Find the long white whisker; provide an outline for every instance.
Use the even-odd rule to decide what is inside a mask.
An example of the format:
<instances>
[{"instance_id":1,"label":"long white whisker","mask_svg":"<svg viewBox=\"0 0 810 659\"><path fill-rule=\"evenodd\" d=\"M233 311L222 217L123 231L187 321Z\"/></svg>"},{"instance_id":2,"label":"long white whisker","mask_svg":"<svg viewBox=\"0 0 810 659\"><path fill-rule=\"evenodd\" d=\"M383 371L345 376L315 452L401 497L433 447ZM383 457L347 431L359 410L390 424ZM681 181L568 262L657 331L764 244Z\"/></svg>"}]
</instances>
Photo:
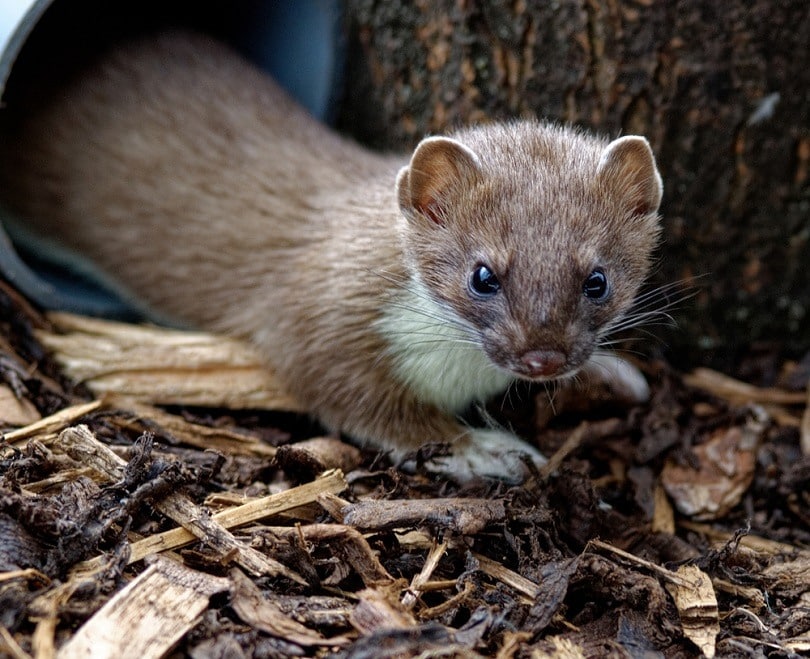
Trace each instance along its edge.
<instances>
[{"instance_id":1,"label":"long white whisker","mask_svg":"<svg viewBox=\"0 0 810 659\"><path fill-rule=\"evenodd\" d=\"M638 329L651 337L656 338L647 328L654 326L675 326L676 322L671 312L675 310L687 300L695 296L698 291L694 288L685 288L687 282L692 283L694 279L673 282L645 292L638 296L629 310L600 330L599 345L608 345L605 340L610 335L623 332L632 329Z\"/></svg>"},{"instance_id":2,"label":"long white whisker","mask_svg":"<svg viewBox=\"0 0 810 659\"><path fill-rule=\"evenodd\" d=\"M436 351L442 351L450 353L459 350L476 351L480 350L478 345L471 343L467 344L450 342L439 339L434 339L430 340L422 340L410 342L409 345L413 347L422 346L433 346Z\"/></svg>"},{"instance_id":3,"label":"long white whisker","mask_svg":"<svg viewBox=\"0 0 810 659\"><path fill-rule=\"evenodd\" d=\"M390 302L389 305L392 308L398 309L412 313L417 316L421 316L427 319L434 321L438 324L443 326L450 325L457 328L468 329L467 325L458 321L454 318L449 316L442 316L414 306L399 302Z\"/></svg>"}]
</instances>

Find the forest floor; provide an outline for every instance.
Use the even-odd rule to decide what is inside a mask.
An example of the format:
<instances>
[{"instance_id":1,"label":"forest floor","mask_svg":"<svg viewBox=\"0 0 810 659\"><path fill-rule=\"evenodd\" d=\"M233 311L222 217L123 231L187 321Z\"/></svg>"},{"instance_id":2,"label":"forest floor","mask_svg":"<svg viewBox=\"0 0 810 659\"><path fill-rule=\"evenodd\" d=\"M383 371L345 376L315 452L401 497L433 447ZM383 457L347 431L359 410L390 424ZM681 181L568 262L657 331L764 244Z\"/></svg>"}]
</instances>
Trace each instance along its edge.
<instances>
[{"instance_id":1,"label":"forest floor","mask_svg":"<svg viewBox=\"0 0 810 659\"><path fill-rule=\"evenodd\" d=\"M202 398L190 405L168 400L157 379L105 337L96 334L97 352L118 353L142 393L134 397L123 373L107 371L104 392L80 372L81 364L45 349L65 328L32 308L7 284L0 288L0 582L0 656L217 657L603 657L790 657L810 653L810 421L806 391L810 371L801 363L782 365L781 386L755 387L702 368L684 375L659 362L642 364L653 392L647 405L623 406L597 392L558 391L550 419L547 391L528 392L495 413L552 458L519 487L483 480L460 485L428 473L444 447L429 447L415 456L416 469L406 473L383 456L326 435L282 403L262 411ZM184 380L184 364L166 364L165 370ZM220 386L232 391L229 373Z\"/></svg>"}]
</instances>

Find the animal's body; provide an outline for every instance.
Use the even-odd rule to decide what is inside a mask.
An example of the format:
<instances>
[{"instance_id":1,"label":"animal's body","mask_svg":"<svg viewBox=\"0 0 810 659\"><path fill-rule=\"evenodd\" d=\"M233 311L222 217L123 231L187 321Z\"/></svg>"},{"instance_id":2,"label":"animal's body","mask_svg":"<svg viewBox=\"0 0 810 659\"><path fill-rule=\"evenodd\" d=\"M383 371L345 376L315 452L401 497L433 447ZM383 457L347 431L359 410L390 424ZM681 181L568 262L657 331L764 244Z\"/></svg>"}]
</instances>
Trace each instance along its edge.
<instances>
[{"instance_id":1,"label":"animal's body","mask_svg":"<svg viewBox=\"0 0 810 659\"><path fill-rule=\"evenodd\" d=\"M473 472L517 480L523 471L515 451L538 452L507 431L468 428L456 418L469 405L506 389L517 378L541 381L570 377L589 362L608 330L626 313L646 274L657 238L661 184L648 143L638 136L606 141L574 130L528 121L473 127L424 140L408 158L377 155L337 135L308 116L269 79L225 47L205 37L172 32L123 47L110 54L48 104L5 128L0 199L17 217L22 228L85 255L126 293L169 319L246 338L258 347L284 387L328 427L401 455L427 442L449 442L454 448L446 468L463 477Z\"/></svg>"}]
</instances>

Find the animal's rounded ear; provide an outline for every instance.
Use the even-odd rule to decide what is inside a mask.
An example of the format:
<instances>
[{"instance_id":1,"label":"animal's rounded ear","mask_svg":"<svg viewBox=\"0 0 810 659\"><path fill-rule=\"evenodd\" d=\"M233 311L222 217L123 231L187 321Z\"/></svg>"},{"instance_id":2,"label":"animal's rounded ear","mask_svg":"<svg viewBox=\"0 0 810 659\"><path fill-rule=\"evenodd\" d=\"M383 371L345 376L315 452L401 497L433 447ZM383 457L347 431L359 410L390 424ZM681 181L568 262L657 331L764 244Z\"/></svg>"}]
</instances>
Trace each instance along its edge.
<instances>
[{"instance_id":1,"label":"animal's rounded ear","mask_svg":"<svg viewBox=\"0 0 810 659\"><path fill-rule=\"evenodd\" d=\"M618 190L634 214L645 215L658 211L663 191L662 180L658 171L652 151L647 140L640 136L625 136L610 142L602 154L597 169L597 176L610 186Z\"/></svg>"},{"instance_id":2,"label":"animal's rounded ear","mask_svg":"<svg viewBox=\"0 0 810 659\"><path fill-rule=\"evenodd\" d=\"M444 224L446 217L446 206L451 200L453 193L462 186L471 185L477 181L480 173L479 157L470 149L456 140L445 137L430 137L421 141L414 152L409 165L401 169L397 178L397 188L399 205L403 213L411 220L417 213L440 225Z\"/></svg>"}]
</instances>

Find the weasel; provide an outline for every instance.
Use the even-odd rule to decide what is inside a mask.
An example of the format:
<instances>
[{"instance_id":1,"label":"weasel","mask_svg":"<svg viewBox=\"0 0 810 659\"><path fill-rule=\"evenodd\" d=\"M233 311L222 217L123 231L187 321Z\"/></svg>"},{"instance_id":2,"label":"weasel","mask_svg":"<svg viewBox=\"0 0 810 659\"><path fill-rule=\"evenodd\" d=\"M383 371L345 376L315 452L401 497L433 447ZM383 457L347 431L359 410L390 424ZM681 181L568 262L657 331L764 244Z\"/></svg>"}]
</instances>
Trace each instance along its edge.
<instances>
[{"instance_id":1,"label":"weasel","mask_svg":"<svg viewBox=\"0 0 810 659\"><path fill-rule=\"evenodd\" d=\"M373 153L321 126L264 75L223 45L202 35L175 31L119 47L48 102L7 125L0 152L0 198L22 226L88 257L126 293L164 316L207 329L243 337L256 345L283 386L327 427L402 457L428 442L447 442L452 448L439 469L462 480L476 473L517 482L526 475L523 453L542 463L541 453L505 429L470 428L457 419L468 406L505 390L517 379L545 382L571 377L582 369L607 366L597 347L628 310L648 270L658 235L662 182L645 138L630 135L609 141L572 129L529 120L472 127L422 140L408 159Z\"/></svg>"}]
</instances>

